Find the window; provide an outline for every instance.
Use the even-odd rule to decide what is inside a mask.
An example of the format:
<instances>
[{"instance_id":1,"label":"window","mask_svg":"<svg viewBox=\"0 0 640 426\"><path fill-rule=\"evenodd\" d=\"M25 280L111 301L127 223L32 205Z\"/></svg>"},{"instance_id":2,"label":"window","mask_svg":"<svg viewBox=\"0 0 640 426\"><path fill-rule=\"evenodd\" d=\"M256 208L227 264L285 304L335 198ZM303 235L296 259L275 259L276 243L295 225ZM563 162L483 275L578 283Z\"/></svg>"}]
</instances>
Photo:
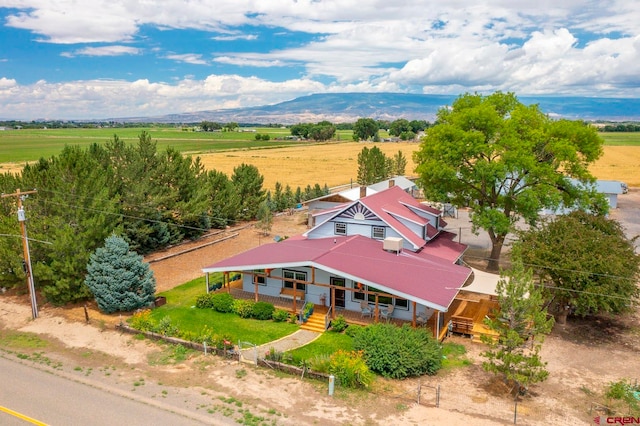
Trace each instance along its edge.
<instances>
[{"instance_id":1,"label":"window","mask_svg":"<svg viewBox=\"0 0 640 426\"><path fill-rule=\"evenodd\" d=\"M258 275L261 274L266 274L266 271L263 269L257 269L259 270L255 270L256 276L255 275L256 281L259 285L266 285L266 277L263 275Z\"/></svg>"},{"instance_id":2,"label":"window","mask_svg":"<svg viewBox=\"0 0 640 426\"><path fill-rule=\"evenodd\" d=\"M372 238L375 239L384 239L385 237L385 231L386 231L385 227L377 226L373 226L372 229Z\"/></svg>"},{"instance_id":3,"label":"window","mask_svg":"<svg viewBox=\"0 0 640 426\"><path fill-rule=\"evenodd\" d=\"M284 276L283 285L284 288L293 289L295 283L296 285L296 290L306 291L306 284L300 282L296 283L293 280L306 281L306 273L302 272L286 270L283 270L283 278Z\"/></svg>"},{"instance_id":4,"label":"window","mask_svg":"<svg viewBox=\"0 0 640 426\"><path fill-rule=\"evenodd\" d=\"M347 235L347 224L342 222L336 222L334 225L334 233L337 235Z\"/></svg>"},{"instance_id":5,"label":"window","mask_svg":"<svg viewBox=\"0 0 640 426\"><path fill-rule=\"evenodd\" d=\"M378 295L378 303L381 305L389 305L393 304L396 308L404 310L408 310L409 305L408 300L404 299L395 298L390 296L382 295ZM376 299L376 294L366 294L363 292L356 291L353 292L353 300L358 301L366 300L370 303L375 303ZM370 286L363 286L362 289L371 292L383 292L375 287Z\"/></svg>"}]
</instances>

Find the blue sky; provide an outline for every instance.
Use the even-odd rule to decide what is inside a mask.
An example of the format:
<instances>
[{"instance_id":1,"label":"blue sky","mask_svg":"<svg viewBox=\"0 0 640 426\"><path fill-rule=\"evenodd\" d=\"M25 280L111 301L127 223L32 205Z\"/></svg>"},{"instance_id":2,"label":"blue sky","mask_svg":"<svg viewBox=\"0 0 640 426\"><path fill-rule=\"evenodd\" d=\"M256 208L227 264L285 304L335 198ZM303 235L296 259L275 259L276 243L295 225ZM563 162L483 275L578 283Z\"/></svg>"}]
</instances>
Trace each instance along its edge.
<instances>
[{"instance_id":1,"label":"blue sky","mask_svg":"<svg viewBox=\"0 0 640 426\"><path fill-rule=\"evenodd\" d=\"M481 2L468 0L328 0L0 0L0 119L96 119L122 117L145 117L174 113L272 104L314 93L359 92L396 92L455 95L469 91L512 91L519 95L559 95L640 98L640 1L636 0L485 0Z\"/></svg>"}]
</instances>

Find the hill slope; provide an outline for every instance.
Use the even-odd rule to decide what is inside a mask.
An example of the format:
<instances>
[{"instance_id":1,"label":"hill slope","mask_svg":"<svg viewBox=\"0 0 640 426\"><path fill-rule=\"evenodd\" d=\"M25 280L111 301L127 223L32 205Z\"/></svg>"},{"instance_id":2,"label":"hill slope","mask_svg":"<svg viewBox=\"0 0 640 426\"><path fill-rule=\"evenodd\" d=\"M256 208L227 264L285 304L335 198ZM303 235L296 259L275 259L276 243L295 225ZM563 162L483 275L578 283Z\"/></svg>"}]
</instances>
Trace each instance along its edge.
<instances>
[{"instance_id":1,"label":"hill slope","mask_svg":"<svg viewBox=\"0 0 640 426\"><path fill-rule=\"evenodd\" d=\"M270 123L293 124L301 122L315 122L326 120L333 122L353 122L362 117L391 121L400 118L433 121L439 108L450 105L457 96L449 95L430 95L391 93L336 93L334 94L315 94L272 105L248 108L205 111L173 114L158 117L128 118L123 121L164 122L184 122L192 123L204 121L250 123ZM636 121L640 120L640 99L632 98L541 97L519 97L520 101L526 104L539 104L543 111L553 117L561 117L573 119L623 121L627 120Z\"/></svg>"}]
</instances>

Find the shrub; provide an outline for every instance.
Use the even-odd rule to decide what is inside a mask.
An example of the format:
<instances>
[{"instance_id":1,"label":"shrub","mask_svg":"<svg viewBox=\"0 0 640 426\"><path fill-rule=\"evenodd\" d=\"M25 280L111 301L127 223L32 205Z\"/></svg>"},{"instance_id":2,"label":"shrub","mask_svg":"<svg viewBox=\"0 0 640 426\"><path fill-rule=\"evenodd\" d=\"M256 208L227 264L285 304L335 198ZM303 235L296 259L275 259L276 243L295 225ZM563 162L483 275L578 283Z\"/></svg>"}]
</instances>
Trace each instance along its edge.
<instances>
[{"instance_id":1,"label":"shrub","mask_svg":"<svg viewBox=\"0 0 640 426\"><path fill-rule=\"evenodd\" d=\"M354 388L359 387L368 387L373 380L374 376L369 369L364 359L362 351L347 351L339 350L331 355L329 363L329 373L333 374L342 386Z\"/></svg>"},{"instance_id":2,"label":"shrub","mask_svg":"<svg viewBox=\"0 0 640 426\"><path fill-rule=\"evenodd\" d=\"M363 330L363 327L359 325L351 325L346 329L345 334L348 336L354 338L359 332Z\"/></svg>"},{"instance_id":3,"label":"shrub","mask_svg":"<svg viewBox=\"0 0 640 426\"><path fill-rule=\"evenodd\" d=\"M205 309L209 309L213 308L213 297L216 295L212 293L208 293L206 294L202 294L197 297L195 306L198 308Z\"/></svg>"},{"instance_id":4,"label":"shrub","mask_svg":"<svg viewBox=\"0 0 640 426\"><path fill-rule=\"evenodd\" d=\"M329 373L330 367L330 363L331 359L329 355L325 354L321 354L315 356L308 361L309 366L314 372L323 373Z\"/></svg>"},{"instance_id":5,"label":"shrub","mask_svg":"<svg viewBox=\"0 0 640 426\"><path fill-rule=\"evenodd\" d=\"M275 309L272 315L272 317L273 321L278 322L283 322L289 320L290 313L286 310L282 309Z\"/></svg>"},{"instance_id":6,"label":"shrub","mask_svg":"<svg viewBox=\"0 0 640 426\"><path fill-rule=\"evenodd\" d=\"M217 293L212 295L212 308L218 312L225 313L229 313L234 312L234 298L228 293Z\"/></svg>"},{"instance_id":7,"label":"shrub","mask_svg":"<svg viewBox=\"0 0 640 426\"><path fill-rule=\"evenodd\" d=\"M167 336L177 336L179 331L177 326L173 325L170 317L165 315L158 323L154 328L153 331L160 334Z\"/></svg>"},{"instance_id":8,"label":"shrub","mask_svg":"<svg viewBox=\"0 0 640 426\"><path fill-rule=\"evenodd\" d=\"M442 356L442 351L438 342L422 329L414 329L407 325L400 327L390 324L375 324L365 327L355 335L353 344L355 349L363 351L366 362L371 370L386 377L397 379L426 374L433 375L441 368Z\"/></svg>"},{"instance_id":9,"label":"shrub","mask_svg":"<svg viewBox=\"0 0 640 426\"><path fill-rule=\"evenodd\" d=\"M267 302L259 301L254 304L252 310L251 316L259 320L267 320L272 318L275 308L273 304Z\"/></svg>"},{"instance_id":10,"label":"shrub","mask_svg":"<svg viewBox=\"0 0 640 426\"><path fill-rule=\"evenodd\" d=\"M345 330L348 326L348 325L343 315L339 315L337 318L332 321L331 326L331 330L339 333Z\"/></svg>"},{"instance_id":11,"label":"shrub","mask_svg":"<svg viewBox=\"0 0 640 426\"><path fill-rule=\"evenodd\" d=\"M137 312L129 319L129 325L133 328L140 331L151 331L154 326L153 322L151 318L151 312L148 308Z\"/></svg>"},{"instance_id":12,"label":"shrub","mask_svg":"<svg viewBox=\"0 0 640 426\"><path fill-rule=\"evenodd\" d=\"M233 302L233 311L242 318L251 318L253 313L253 309L255 302L249 300L237 299Z\"/></svg>"}]
</instances>

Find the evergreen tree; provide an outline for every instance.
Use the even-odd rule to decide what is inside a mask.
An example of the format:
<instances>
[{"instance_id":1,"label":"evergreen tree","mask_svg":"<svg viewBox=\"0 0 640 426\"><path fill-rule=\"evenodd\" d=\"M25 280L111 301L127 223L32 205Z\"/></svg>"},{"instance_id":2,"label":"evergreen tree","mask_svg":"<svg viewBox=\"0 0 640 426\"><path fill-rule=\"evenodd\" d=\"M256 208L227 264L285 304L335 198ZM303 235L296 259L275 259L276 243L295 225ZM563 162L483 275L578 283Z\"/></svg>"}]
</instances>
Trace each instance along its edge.
<instances>
[{"instance_id":1,"label":"evergreen tree","mask_svg":"<svg viewBox=\"0 0 640 426\"><path fill-rule=\"evenodd\" d=\"M239 211L238 215L240 220L252 220L256 218L258 209L265 196L265 191L262 187L264 178L259 172L256 166L252 165L242 164L234 168L234 172L231 179L233 183L240 201Z\"/></svg>"},{"instance_id":2,"label":"evergreen tree","mask_svg":"<svg viewBox=\"0 0 640 426\"><path fill-rule=\"evenodd\" d=\"M407 159L401 150L397 150L399 151L394 155L392 163L392 171L391 175L399 176L403 176L405 174L405 170L407 165Z\"/></svg>"},{"instance_id":3,"label":"evergreen tree","mask_svg":"<svg viewBox=\"0 0 640 426\"><path fill-rule=\"evenodd\" d=\"M106 239L103 247L99 248L91 255L87 270L85 284L92 292L100 309L106 313L112 313L118 311L130 311L148 306L153 302L156 286L155 279L153 273L148 264L144 262L142 256L129 250L129 245L123 238L113 235Z\"/></svg>"},{"instance_id":4,"label":"evergreen tree","mask_svg":"<svg viewBox=\"0 0 640 426\"><path fill-rule=\"evenodd\" d=\"M391 162L377 146L375 146L370 149L365 146L358 155L358 164L357 181L359 184L364 186L385 180L390 176L391 170Z\"/></svg>"},{"instance_id":5,"label":"evergreen tree","mask_svg":"<svg viewBox=\"0 0 640 426\"><path fill-rule=\"evenodd\" d=\"M265 236L269 234L271 230L273 223L273 214L266 201L263 201L260 205L257 214L258 223L257 226L262 232Z\"/></svg>"},{"instance_id":6,"label":"evergreen tree","mask_svg":"<svg viewBox=\"0 0 640 426\"><path fill-rule=\"evenodd\" d=\"M525 271L521 263L515 262L512 269L502 276L496 288L499 300L499 311L495 313L495 318L485 318L485 325L491 330L497 333L496 337L489 335L482 335L481 340L488 345L489 349L481 354L487 359L482 365L485 370L502 376L505 382L515 385L524 390L531 384L545 380L549 374L545 368L546 364L540 357L540 349L545 336L551 331L554 323L553 317L548 317L544 304L541 289L535 286L531 270Z\"/></svg>"}]
</instances>

